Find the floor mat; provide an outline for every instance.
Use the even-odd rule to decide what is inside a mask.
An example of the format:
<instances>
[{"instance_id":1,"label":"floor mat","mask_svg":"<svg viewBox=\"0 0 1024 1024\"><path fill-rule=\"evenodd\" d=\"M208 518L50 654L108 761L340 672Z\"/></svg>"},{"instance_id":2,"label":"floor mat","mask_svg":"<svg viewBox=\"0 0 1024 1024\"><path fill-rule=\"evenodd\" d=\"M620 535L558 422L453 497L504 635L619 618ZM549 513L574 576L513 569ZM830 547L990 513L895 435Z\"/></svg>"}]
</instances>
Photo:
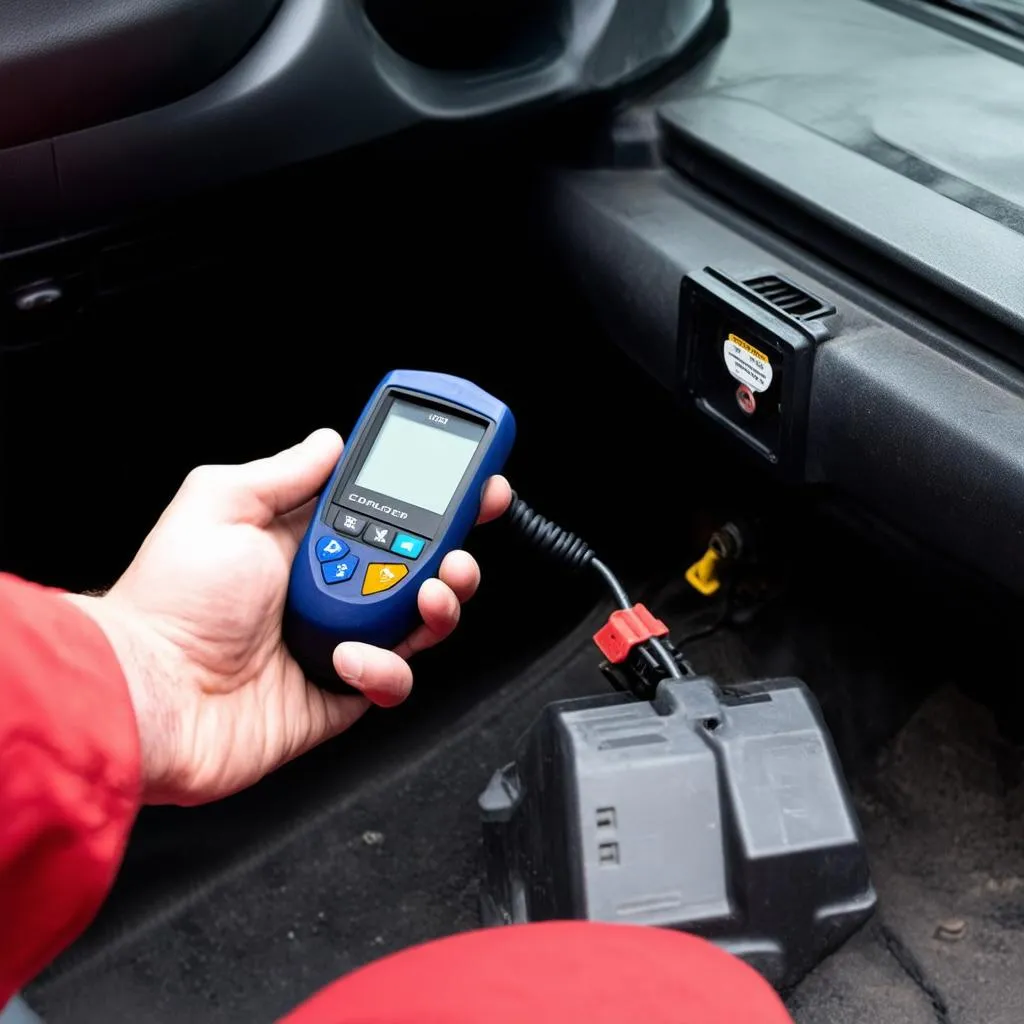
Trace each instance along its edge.
<instances>
[{"instance_id":1,"label":"floor mat","mask_svg":"<svg viewBox=\"0 0 1024 1024\"><path fill-rule=\"evenodd\" d=\"M873 922L802 984L791 1003L798 1024L975 1024L1018 1024L1024 999L1024 798L1016 769L1017 753L1000 736L990 712L950 687L929 698L858 787L857 801L870 852L880 911Z\"/></svg>"}]
</instances>

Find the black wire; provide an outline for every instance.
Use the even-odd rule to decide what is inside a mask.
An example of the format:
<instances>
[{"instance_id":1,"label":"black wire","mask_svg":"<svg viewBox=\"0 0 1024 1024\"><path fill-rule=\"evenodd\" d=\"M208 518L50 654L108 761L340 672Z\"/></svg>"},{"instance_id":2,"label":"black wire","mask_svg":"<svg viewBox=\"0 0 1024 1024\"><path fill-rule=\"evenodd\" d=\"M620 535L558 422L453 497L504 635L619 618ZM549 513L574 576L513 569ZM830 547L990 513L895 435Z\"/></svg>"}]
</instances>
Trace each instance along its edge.
<instances>
[{"instance_id":1,"label":"black wire","mask_svg":"<svg viewBox=\"0 0 1024 1024\"><path fill-rule=\"evenodd\" d=\"M633 603L615 575L603 562L595 558L591 558L588 564L602 576L608 585L621 608L629 610L633 607Z\"/></svg>"},{"instance_id":2,"label":"black wire","mask_svg":"<svg viewBox=\"0 0 1024 1024\"><path fill-rule=\"evenodd\" d=\"M672 654L659 637L652 637L646 642L649 649L653 650L656 656L668 674L669 678L678 679L684 678L684 674Z\"/></svg>"},{"instance_id":3,"label":"black wire","mask_svg":"<svg viewBox=\"0 0 1024 1024\"><path fill-rule=\"evenodd\" d=\"M633 609L633 602L617 577L607 565L595 557L594 552L583 539L536 512L513 492L512 501L508 515L511 522L526 538L542 550L572 568L592 567L606 582L620 607L626 610ZM660 638L652 637L644 643L661 664L670 678L684 678L683 673L672 654Z\"/></svg>"}]
</instances>

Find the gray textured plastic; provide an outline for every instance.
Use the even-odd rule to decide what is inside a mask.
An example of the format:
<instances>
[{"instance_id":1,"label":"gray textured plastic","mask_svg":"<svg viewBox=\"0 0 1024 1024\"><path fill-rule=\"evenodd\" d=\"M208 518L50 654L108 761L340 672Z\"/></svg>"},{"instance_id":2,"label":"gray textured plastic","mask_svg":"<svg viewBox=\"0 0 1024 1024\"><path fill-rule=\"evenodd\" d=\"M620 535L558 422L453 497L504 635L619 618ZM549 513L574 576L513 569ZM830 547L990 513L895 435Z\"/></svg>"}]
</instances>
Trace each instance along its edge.
<instances>
[{"instance_id":1,"label":"gray textured plastic","mask_svg":"<svg viewBox=\"0 0 1024 1024\"><path fill-rule=\"evenodd\" d=\"M684 140L683 152L700 144L741 167L753 178L775 181L778 189L820 218L833 222L852 238L869 244L887 258L912 264L922 277L949 290L961 292L976 308L996 317L1005 317L1017 330L1024 326L1024 298L1004 272L994 273L993 261L1024 261L1024 238L1021 234L911 180L870 159L760 107L735 98L703 97L667 105L661 112L666 124ZM972 245L961 244L969 236ZM842 262L842 251L835 255Z\"/></svg>"},{"instance_id":2,"label":"gray textured plastic","mask_svg":"<svg viewBox=\"0 0 1024 1024\"><path fill-rule=\"evenodd\" d=\"M670 927L701 934L748 961L777 987L789 988L870 917L876 902L858 824L834 751L814 699L799 680L780 680L732 688L723 695L709 679L662 683L654 703L635 703L619 696L553 704L521 743L515 763L497 772L480 798L486 853L486 878L482 893L483 917L491 925L560 918L575 918Z\"/></svg>"},{"instance_id":3,"label":"gray textured plastic","mask_svg":"<svg viewBox=\"0 0 1024 1024\"><path fill-rule=\"evenodd\" d=\"M137 204L149 203L285 166L382 138L426 122L466 120L514 108L579 96L624 84L681 56L717 16L721 23L723 5L715 0L653 0L640 4L622 0L569 0L551 5L550 18L561 42L552 52L518 63L505 63L470 74L441 71L413 64L391 49L372 28L361 3L332 0L283 0L267 28L238 63L206 88L162 108L54 139L53 152L69 231L97 225Z\"/></svg>"},{"instance_id":4,"label":"gray textured plastic","mask_svg":"<svg viewBox=\"0 0 1024 1024\"><path fill-rule=\"evenodd\" d=\"M0 0L0 93L5 99L0 111L0 148L23 144L157 107L207 85L240 57L265 24L279 0L23 0Z\"/></svg>"},{"instance_id":5,"label":"gray textured plastic","mask_svg":"<svg viewBox=\"0 0 1024 1024\"><path fill-rule=\"evenodd\" d=\"M1019 541L1024 495L1024 373L916 315L663 170L569 171L552 180L548 211L553 243L609 334L658 381L667 384L676 377L680 285L685 275L711 264L739 278L767 270L785 274L838 307L835 337L820 346L815 356L807 437L807 479L830 483L888 521L1018 593L1024 591L1024 546Z\"/></svg>"},{"instance_id":6,"label":"gray textured plastic","mask_svg":"<svg viewBox=\"0 0 1024 1024\"><path fill-rule=\"evenodd\" d=\"M730 34L709 60L653 98L646 122L650 154L664 146L691 181L652 168L560 174L551 191L550 219L554 242L607 331L660 382L676 377L679 284L685 275L711 264L737 276L764 269L790 275L835 303L843 323L815 355L805 469L807 480L829 482L877 515L1016 593L1024 592L1024 553L1020 525L1024 508L1024 295L1011 270L1024 255L1024 178L1020 175L1024 81L1019 44L1004 36L1008 60L975 44L980 29L963 25L957 36L862 0L732 0ZM884 0L890 6L925 16L921 5ZM644 122L635 116L629 127L635 138ZM927 16L940 25L937 7Z\"/></svg>"}]
</instances>

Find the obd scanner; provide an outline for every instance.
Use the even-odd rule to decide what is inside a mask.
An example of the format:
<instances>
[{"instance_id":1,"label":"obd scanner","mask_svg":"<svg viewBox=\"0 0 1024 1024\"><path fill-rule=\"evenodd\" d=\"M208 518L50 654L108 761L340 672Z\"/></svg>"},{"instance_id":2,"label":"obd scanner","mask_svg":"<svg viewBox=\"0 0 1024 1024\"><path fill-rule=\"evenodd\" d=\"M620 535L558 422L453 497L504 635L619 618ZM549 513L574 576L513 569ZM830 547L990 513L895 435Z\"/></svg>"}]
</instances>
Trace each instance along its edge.
<instances>
[{"instance_id":1,"label":"obd scanner","mask_svg":"<svg viewBox=\"0 0 1024 1024\"><path fill-rule=\"evenodd\" d=\"M444 555L460 546L478 517L483 487L490 476L501 471L515 439L515 420L507 406L470 382L446 374L397 370L382 379L360 416L312 518L292 565L283 631L290 651L312 680L327 689L345 691L332 666L333 648L343 640L359 641L391 648L410 633L418 619L417 596L421 582L437 573Z\"/></svg>"}]
</instances>

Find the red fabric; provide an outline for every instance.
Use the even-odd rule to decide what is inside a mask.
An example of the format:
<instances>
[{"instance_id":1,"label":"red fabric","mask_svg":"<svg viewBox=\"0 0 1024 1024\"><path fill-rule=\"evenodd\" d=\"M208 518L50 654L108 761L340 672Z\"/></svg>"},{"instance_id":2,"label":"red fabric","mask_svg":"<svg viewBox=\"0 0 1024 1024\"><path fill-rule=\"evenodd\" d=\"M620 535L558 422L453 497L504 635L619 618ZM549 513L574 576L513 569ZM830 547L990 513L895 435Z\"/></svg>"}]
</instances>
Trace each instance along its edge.
<instances>
[{"instance_id":1,"label":"red fabric","mask_svg":"<svg viewBox=\"0 0 1024 1024\"><path fill-rule=\"evenodd\" d=\"M112 884L141 796L139 743L133 710L119 663L100 628L59 593L0 574L0 1006L76 937L90 921Z\"/></svg>"},{"instance_id":2,"label":"red fabric","mask_svg":"<svg viewBox=\"0 0 1024 1024\"><path fill-rule=\"evenodd\" d=\"M282 1024L683 1024L792 1024L791 1018L770 986L751 968L703 940L678 932L641 926L576 922L554 922L469 933L411 949L372 964L328 987L283 1020Z\"/></svg>"}]
</instances>

